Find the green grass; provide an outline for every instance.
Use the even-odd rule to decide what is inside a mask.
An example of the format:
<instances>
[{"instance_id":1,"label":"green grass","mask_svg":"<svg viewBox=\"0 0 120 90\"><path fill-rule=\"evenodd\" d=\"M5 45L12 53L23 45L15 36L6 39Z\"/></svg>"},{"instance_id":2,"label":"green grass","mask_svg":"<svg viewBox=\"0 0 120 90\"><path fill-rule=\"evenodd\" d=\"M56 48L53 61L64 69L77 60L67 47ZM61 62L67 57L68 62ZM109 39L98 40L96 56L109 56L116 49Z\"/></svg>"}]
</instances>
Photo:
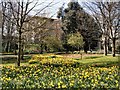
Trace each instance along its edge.
<instances>
[{"instance_id":1,"label":"green grass","mask_svg":"<svg viewBox=\"0 0 120 90\"><path fill-rule=\"evenodd\" d=\"M118 56L114 57L110 56L93 56L91 57L87 57L81 60L78 60L78 62L80 62L82 64L86 65L99 66L104 66L115 65L116 64L117 66L118 62L118 58L120 58Z\"/></svg>"}]
</instances>

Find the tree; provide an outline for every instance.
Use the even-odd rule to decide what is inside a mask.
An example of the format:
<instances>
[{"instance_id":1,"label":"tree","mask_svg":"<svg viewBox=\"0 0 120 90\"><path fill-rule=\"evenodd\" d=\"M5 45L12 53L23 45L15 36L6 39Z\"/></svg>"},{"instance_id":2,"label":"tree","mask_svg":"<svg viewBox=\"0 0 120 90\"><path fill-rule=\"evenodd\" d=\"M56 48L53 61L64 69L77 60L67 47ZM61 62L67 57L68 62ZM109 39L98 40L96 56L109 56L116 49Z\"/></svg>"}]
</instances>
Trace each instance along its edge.
<instances>
[{"instance_id":1,"label":"tree","mask_svg":"<svg viewBox=\"0 0 120 90\"><path fill-rule=\"evenodd\" d=\"M67 35L70 34L76 33L78 30L78 26L77 22L78 24L78 20L77 16L80 10L81 9L82 9L79 4L78 2L69 2L68 4L68 8L67 8L63 10L64 7L63 6L59 9L58 14L58 16L56 17L60 18L61 16L62 26L63 27L61 27L64 32L63 39L63 45L67 52L69 51L67 50L71 49L68 47L70 47L67 43Z\"/></svg>"},{"instance_id":2,"label":"tree","mask_svg":"<svg viewBox=\"0 0 120 90\"><path fill-rule=\"evenodd\" d=\"M112 53L114 58L115 54L115 47L116 41L119 37L118 33L119 31L119 23L120 17L119 8L120 2L106 2L100 1L102 2L92 2L92 5L87 3L88 4L84 4L92 11L94 17L101 28L102 34L104 37L104 43L105 41L104 45L105 55L107 55L107 45L108 39L111 39L112 43Z\"/></svg>"},{"instance_id":3,"label":"tree","mask_svg":"<svg viewBox=\"0 0 120 90\"><path fill-rule=\"evenodd\" d=\"M98 42L100 37L101 37L101 33L98 25L95 21L93 17L84 11L83 10L79 13L78 17L79 19L79 23L77 24L81 24L77 26L79 26L78 29L79 27L79 31L84 38L85 43L84 46L84 50L87 54L87 50L91 50L91 48L94 49Z\"/></svg>"},{"instance_id":4,"label":"tree","mask_svg":"<svg viewBox=\"0 0 120 90\"><path fill-rule=\"evenodd\" d=\"M15 37L16 32L15 34L15 28L16 30L15 24L14 24L10 22L14 21L12 17L12 12L11 14L12 10L10 7L10 4L6 2L1 1L3 2L1 2L2 10L2 22L1 20L2 24L2 41L3 51L7 52L11 52L14 47L11 46L14 46L16 44L14 38L12 37Z\"/></svg>"},{"instance_id":5,"label":"tree","mask_svg":"<svg viewBox=\"0 0 120 90\"><path fill-rule=\"evenodd\" d=\"M79 52L81 47L82 48L84 43L83 40L83 39L82 35L78 32L77 33L71 34L68 35L67 42L71 47L76 48L77 48L77 49Z\"/></svg>"},{"instance_id":6,"label":"tree","mask_svg":"<svg viewBox=\"0 0 120 90\"><path fill-rule=\"evenodd\" d=\"M18 60L17 65L20 66L20 62L22 55L21 56L22 52L22 45L23 47L22 42L22 35L24 32L24 28L23 27L26 22L30 21L29 14L32 10L34 10L35 7L39 5L41 5L45 2L40 3L36 2L33 4L34 0L31 2L28 0L25 2L24 1L24 0L20 1L13 2L11 1L6 2L9 4L11 11L12 17L10 17L14 20L10 23L12 23L16 25L16 30L18 33L18 45L19 49L18 52L19 50L18 56ZM52 3L51 1L49 4L45 6L37 12L33 16L37 15L42 12L45 8L49 7ZM4 16L7 18L8 18L6 15ZM29 6L32 4L32 7Z\"/></svg>"},{"instance_id":7,"label":"tree","mask_svg":"<svg viewBox=\"0 0 120 90\"><path fill-rule=\"evenodd\" d=\"M65 34L65 35L73 33L80 32L83 37L85 42L84 47L84 51L87 53L88 48L89 50L88 45L90 48L93 44L94 43L98 42L100 35L99 28L97 24L93 18L94 17L92 17L87 13L83 10L83 9L79 4L78 2L69 2L68 5L68 9L67 7L64 11L64 17L62 19L62 28ZM59 14L61 12L62 13L61 9L60 10L58 14L58 15L60 19L60 15L63 15L61 14ZM66 38L65 36L64 40ZM66 45L66 42L65 43Z\"/></svg>"},{"instance_id":8,"label":"tree","mask_svg":"<svg viewBox=\"0 0 120 90\"><path fill-rule=\"evenodd\" d=\"M72 33L76 33L78 30L78 17L77 19L78 14L82 8L80 6L78 2L69 2L68 5L68 9L67 7L64 11L65 15L64 15L62 24L62 28L66 35L68 32L69 34Z\"/></svg>"}]
</instances>

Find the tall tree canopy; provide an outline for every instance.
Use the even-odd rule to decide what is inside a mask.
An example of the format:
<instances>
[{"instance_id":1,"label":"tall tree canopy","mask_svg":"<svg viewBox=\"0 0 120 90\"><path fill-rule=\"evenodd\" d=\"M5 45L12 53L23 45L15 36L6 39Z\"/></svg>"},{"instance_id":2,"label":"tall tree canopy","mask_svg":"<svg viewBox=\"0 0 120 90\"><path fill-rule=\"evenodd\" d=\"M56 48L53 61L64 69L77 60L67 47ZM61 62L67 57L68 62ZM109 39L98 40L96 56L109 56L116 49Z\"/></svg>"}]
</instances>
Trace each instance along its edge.
<instances>
[{"instance_id":1,"label":"tall tree canopy","mask_svg":"<svg viewBox=\"0 0 120 90\"><path fill-rule=\"evenodd\" d=\"M78 22L79 20L78 19L78 15L82 9L80 6L78 2L71 2L69 3L68 4L68 9L67 7L64 11L63 25L62 27L64 32L67 33L73 33L77 32L79 28L77 27L79 26Z\"/></svg>"},{"instance_id":2,"label":"tall tree canopy","mask_svg":"<svg viewBox=\"0 0 120 90\"><path fill-rule=\"evenodd\" d=\"M69 1L68 6L66 9L62 10L60 9L58 13L59 19L60 17L60 16L60 15L64 15L64 16L61 16L62 17L63 17L62 20L62 28L65 34L65 35L73 33L80 32L84 39L85 43L84 46L85 44L84 49L86 53L90 46L92 48L91 46L95 47L93 46L95 45L96 47L96 44L100 36L101 35L99 31L99 27L92 16L85 12L81 6L80 6L78 2L70 2ZM61 13L65 13L63 14L59 14Z\"/></svg>"}]
</instances>

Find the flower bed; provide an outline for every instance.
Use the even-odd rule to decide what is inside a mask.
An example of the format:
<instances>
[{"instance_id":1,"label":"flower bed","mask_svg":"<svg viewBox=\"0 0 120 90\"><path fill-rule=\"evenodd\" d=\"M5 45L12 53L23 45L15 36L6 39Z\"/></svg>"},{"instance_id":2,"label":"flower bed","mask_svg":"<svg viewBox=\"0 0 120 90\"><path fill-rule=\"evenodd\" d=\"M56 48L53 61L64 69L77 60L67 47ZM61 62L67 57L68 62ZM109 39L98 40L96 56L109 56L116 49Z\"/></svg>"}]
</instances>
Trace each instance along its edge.
<instances>
[{"instance_id":1,"label":"flower bed","mask_svg":"<svg viewBox=\"0 0 120 90\"><path fill-rule=\"evenodd\" d=\"M96 90L97 90L100 88L104 88L109 89L118 88L118 83L119 79L118 72L118 66L114 66L106 68L104 67L82 67L70 67L72 66L66 67L68 66L57 67L51 66L39 65L37 66L31 66L17 67L7 66L2 68L2 75L0 78L0 79L2 83L2 88L5 89L15 90L20 89L37 89L41 88L42 89L51 88L55 89L56 88L66 88L74 90L72 89L75 88L83 88L81 89L88 88L96 88Z\"/></svg>"},{"instance_id":2,"label":"flower bed","mask_svg":"<svg viewBox=\"0 0 120 90\"><path fill-rule=\"evenodd\" d=\"M29 64L37 64L35 63L42 65L47 65L52 66L50 65L55 66L78 66L79 62L78 64L77 60L72 59L63 57L64 56L56 55L34 55L29 62Z\"/></svg>"}]
</instances>

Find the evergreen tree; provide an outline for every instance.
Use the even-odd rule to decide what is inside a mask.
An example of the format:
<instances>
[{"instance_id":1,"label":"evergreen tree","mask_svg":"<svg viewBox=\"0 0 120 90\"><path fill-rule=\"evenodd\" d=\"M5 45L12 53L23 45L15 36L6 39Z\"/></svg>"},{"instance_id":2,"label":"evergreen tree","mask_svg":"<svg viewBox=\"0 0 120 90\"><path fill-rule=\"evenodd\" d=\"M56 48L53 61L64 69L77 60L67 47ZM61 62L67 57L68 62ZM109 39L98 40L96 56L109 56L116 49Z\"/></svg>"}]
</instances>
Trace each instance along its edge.
<instances>
[{"instance_id":1,"label":"evergreen tree","mask_svg":"<svg viewBox=\"0 0 120 90\"><path fill-rule=\"evenodd\" d=\"M63 30L66 34L75 33L78 31L78 24L79 26L78 21L78 17L77 19L78 15L78 14L82 8L80 6L78 2L69 2L68 4L68 8L67 8L64 10L65 14L64 15L62 28Z\"/></svg>"},{"instance_id":2,"label":"evergreen tree","mask_svg":"<svg viewBox=\"0 0 120 90\"><path fill-rule=\"evenodd\" d=\"M68 8L64 9L64 18L62 15L61 17L63 17L62 20L62 30L64 31L65 35L74 33L79 32L80 32L84 39L85 44L84 45L84 50L87 54L87 50L88 50L92 47L90 46L94 46L98 40L100 36L99 28L97 24L93 18L92 16L91 16L83 10L83 9L79 4L78 2L69 2L68 4ZM59 16L58 18L60 18L60 14L61 16L60 11L62 13L63 12L63 8L59 10ZM66 35L64 39L64 43L67 48L66 43L67 45L66 39Z\"/></svg>"}]
</instances>

